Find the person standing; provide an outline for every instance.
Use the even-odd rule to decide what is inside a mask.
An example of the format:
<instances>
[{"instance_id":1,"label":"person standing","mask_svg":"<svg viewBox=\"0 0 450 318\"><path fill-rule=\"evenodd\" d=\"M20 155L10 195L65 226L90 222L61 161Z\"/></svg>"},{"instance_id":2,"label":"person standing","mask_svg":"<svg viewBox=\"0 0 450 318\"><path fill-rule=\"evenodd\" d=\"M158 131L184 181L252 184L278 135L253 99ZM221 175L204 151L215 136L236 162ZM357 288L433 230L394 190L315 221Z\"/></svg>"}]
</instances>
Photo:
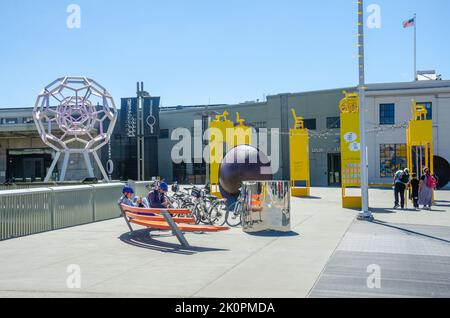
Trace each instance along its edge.
<instances>
[{"instance_id":1,"label":"person standing","mask_svg":"<svg viewBox=\"0 0 450 318\"><path fill-rule=\"evenodd\" d=\"M418 204L419 198L419 186L420 182L418 178L416 173L413 173L412 175L412 179L410 183L412 189L411 198L413 202L414 207L416 210L419 209L419 202Z\"/></svg>"},{"instance_id":2,"label":"person standing","mask_svg":"<svg viewBox=\"0 0 450 318\"><path fill-rule=\"evenodd\" d=\"M404 171L400 170L395 174L394 181L394 186L395 204L394 209L398 209L401 205L402 211L405 207L405 192L408 185L410 181L409 169L405 169Z\"/></svg>"},{"instance_id":3,"label":"person standing","mask_svg":"<svg viewBox=\"0 0 450 318\"><path fill-rule=\"evenodd\" d=\"M437 186L436 179L432 176L430 171L429 168L424 168L423 173L425 174L421 177L420 181L419 190L419 205L423 205L425 210L431 210L433 198L433 193Z\"/></svg>"}]
</instances>

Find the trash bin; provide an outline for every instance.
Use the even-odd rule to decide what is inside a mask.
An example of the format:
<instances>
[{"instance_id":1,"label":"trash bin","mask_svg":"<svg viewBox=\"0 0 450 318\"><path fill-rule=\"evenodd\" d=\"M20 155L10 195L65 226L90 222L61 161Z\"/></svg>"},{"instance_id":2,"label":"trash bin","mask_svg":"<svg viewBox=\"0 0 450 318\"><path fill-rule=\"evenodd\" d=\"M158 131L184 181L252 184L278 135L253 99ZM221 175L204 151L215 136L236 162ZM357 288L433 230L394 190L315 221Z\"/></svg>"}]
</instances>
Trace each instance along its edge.
<instances>
[{"instance_id":1,"label":"trash bin","mask_svg":"<svg viewBox=\"0 0 450 318\"><path fill-rule=\"evenodd\" d=\"M243 201L242 224L244 232L249 233L253 233L265 231L291 232L290 197L290 181L252 181L243 183L242 191Z\"/></svg>"}]
</instances>

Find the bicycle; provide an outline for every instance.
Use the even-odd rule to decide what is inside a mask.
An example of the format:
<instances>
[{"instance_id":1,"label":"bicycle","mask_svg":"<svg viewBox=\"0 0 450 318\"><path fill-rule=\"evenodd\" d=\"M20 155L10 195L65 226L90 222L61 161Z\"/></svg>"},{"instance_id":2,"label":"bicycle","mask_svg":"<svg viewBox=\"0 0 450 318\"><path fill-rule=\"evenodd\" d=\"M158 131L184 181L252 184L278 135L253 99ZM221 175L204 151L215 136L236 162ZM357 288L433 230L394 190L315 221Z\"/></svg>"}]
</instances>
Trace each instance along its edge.
<instances>
[{"instance_id":1,"label":"bicycle","mask_svg":"<svg viewBox=\"0 0 450 318\"><path fill-rule=\"evenodd\" d=\"M216 201L211 208L210 214L213 221L215 223L217 222L218 225L222 226L226 224L231 227L239 227L242 223L242 218L243 206L244 200L242 195L240 195L236 201L229 205L226 199Z\"/></svg>"}]
</instances>

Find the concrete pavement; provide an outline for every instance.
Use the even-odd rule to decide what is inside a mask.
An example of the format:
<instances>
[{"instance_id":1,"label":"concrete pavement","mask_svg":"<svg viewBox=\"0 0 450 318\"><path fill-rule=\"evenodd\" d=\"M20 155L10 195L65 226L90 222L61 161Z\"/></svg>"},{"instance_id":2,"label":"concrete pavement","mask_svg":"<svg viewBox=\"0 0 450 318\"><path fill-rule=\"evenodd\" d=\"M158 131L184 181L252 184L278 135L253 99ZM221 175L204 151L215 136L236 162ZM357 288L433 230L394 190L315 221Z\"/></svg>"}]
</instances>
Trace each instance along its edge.
<instances>
[{"instance_id":1,"label":"concrete pavement","mask_svg":"<svg viewBox=\"0 0 450 318\"><path fill-rule=\"evenodd\" d=\"M0 243L0 297L217 297L221 298L238 297L307 297L320 280L322 273L340 245L348 230L354 223L357 211L341 209L340 189L317 188L312 190L313 198L303 199L293 198L293 213L292 234L277 237L248 235L237 229L222 233L201 235L191 234L186 236L194 248L190 250L180 249L176 239L166 235L150 239L146 229L129 236L124 220L120 219L93 224L6 241ZM421 224L430 219L433 224L442 222L445 231L450 224L450 208L445 201L450 201L450 192L439 193L444 212L435 212L432 217L421 213L405 216L400 213L382 213L381 208L393 205L382 190L371 190L378 212L375 216L386 221L405 221ZM72 264L81 270L81 289L69 289L73 272L67 272Z\"/></svg>"}]
</instances>

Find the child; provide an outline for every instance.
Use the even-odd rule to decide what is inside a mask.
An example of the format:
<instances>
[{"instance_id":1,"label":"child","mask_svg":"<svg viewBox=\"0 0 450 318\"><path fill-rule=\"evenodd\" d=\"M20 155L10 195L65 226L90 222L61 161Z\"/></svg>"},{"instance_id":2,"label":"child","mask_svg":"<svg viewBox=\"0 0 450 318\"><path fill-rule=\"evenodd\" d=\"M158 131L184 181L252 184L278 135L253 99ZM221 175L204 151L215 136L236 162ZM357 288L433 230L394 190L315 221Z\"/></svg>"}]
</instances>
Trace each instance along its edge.
<instances>
[{"instance_id":1,"label":"child","mask_svg":"<svg viewBox=\"0 0 450 318\"><path fill-rule=\"evenodd\" d=\"M418 178L416 173L413 173L412 176L411 184L412 190L412 198L414 206L417 209L419 209L419 203L418 205L419 197L419 186L420 182Z\"/></svg>"},{"instance_id":2,"label":"child","mask_svg":"<svg viewBox=\"0 0 450 318\"><path fill-rule=\"evenodd\" d=\"M131 187L125 186L122 191L123 195L123 196L119 201L120 204L123 204L129 206L136 206L133 201L134 193L135 193L133 189Z\"/></svg>"}]
</instances>

